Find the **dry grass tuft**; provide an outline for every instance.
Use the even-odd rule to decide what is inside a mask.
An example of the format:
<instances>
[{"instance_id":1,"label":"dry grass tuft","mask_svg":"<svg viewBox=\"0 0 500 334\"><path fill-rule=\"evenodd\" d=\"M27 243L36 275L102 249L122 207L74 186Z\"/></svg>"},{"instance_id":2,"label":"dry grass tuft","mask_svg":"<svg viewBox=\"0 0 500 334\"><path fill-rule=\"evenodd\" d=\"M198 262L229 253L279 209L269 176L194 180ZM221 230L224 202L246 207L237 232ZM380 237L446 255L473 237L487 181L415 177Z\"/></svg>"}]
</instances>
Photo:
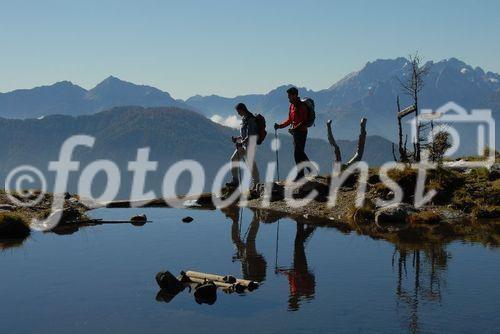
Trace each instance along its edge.
<instances>
[{"instance_id":1,"label":"dry grass tuft","mask_svg":"<svg viewBox=\"0 0 500 334\"><path fill-rule=\"evenodd\" d=\"M434 225L440 223L442 220L441 216L436 212L435 211L427 210L428 211L423 211L412 214L408 217L408 221L412 224L421 224Z\"/></svg>"}]
</instances>

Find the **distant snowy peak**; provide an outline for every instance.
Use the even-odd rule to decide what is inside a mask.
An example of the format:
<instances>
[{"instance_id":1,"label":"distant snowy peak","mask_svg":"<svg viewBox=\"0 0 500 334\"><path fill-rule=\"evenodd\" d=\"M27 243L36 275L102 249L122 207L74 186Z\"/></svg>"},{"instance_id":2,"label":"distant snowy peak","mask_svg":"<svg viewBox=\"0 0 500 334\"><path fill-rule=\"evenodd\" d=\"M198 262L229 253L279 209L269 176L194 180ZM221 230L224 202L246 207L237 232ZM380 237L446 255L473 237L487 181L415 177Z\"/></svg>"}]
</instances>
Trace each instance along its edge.
<instances>
[{"instance_id":1,"label":"distant snowy peak","mask_svg":"<svg viewBox=\"0 0 500 334\"><path fill-rule=\"evenodd\" d=\"M496 73L491 72L487 72L485 76L488 81L497 89L500 89L500 75Z\"/></svg>"},{"instance_id":2,"label":"distant snowy peak","mask_svg":"<svg viewBox=\"0 0 500 334\"><path fill-rule=\"evenodd\" d=\"M411 69L410 62L407 58L402 57L394 59L381 59L368 63L360 70L349 74L323 92L330 92L343 97L348 96L354 91L372 91L378 87L388 84L394 85L398 78L404 80L409 77ZM500 80L500 75L492 72L486 72L480 67L473 67L456 58L449 58L438 62L428 61L421 65L429 68L429 74L427 80L436 84L442 84L443 80L448 84L452 83L457 84L468 82L482 86L499 86Z\"/></svg>"},{"instance_id":3,"label":"distant snowy peak","mask_svg":"<svg viewBox=\"0 0 500 334\"><path fill-rule=\"evenodd\" d=\"M485 84L495 86L499 84L500 80L500 75L496 73L490 72L485 72L481 67L477 66L475 68L455 58L449 58L451 59L444 60L434 63L430 62L432 72L439 73L456 74L466 78L468 82L473 82L479 85Z\"/></svg>"},{"instance_id":4,"label":"distant snowy peak","mask_svg":"<svg viewBox=\"0 0 500 334\"><path fill-rule=\"evenodd\" d=\"M378 82L386 80L405 71L405 69L409 63L409 60L403 57L400 57L395 59L378 59L372 62L368 62L361 70L350 73L326 90L331 91L343 86L352 84L355 82L365 82L365 88L373 88L376 84Z\"/></svg>"}]
</instances>

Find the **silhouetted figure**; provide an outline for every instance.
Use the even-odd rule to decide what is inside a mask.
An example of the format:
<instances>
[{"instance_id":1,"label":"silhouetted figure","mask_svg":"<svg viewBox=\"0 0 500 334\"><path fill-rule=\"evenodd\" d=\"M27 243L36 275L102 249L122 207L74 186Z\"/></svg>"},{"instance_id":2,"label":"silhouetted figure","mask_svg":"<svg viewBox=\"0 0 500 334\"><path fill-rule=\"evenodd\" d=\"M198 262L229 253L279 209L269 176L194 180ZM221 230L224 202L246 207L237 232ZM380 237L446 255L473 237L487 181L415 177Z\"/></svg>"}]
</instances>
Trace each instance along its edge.
<instances>
[{"instance_id":1,"label":"silhouetted figure","mask_svg":"<svg viewBox=\"0 0 500 334\"><path fill-rule=\"evenodd\" d=\"M314 298L315 290L315 275L309 270L305 250L305 243L315 230L315 227L309 226L305 227L303 223L297 222L297 227L294 248L293 269L278 269L278 271L286 274L288 278L290 290L290 293L288 302L290 311L297 311L300 307L301 300L309 300Z\"/></svg>"},{"instance_id":2,"label":"silhouetted figure","mask_svg":"<svg viewBox=\"0 0 500 334\"><path fill-rule=\"evenodd\" d=\"M233 260L237 260L241 262L243 278L249 280L260 282L265 281L266 277L267 263L263 255L258 252L256 246L256 240L260 224L260 220L255 212L253 213L253 217L246 235L246 241L241 239L240 220L240 210L236 207L224 209L225 214L232 220L231 235L232 241L236 248L236 253L233 258Z\"/></svg>"},{"instance_id":3,"label":"silhouetted figure","mask_svg":"<svg viewBox=\"0 0 500 334\"><path fill-rule=\"evenodd\" d=\"M259 129L256 117L248 110L245 104L239 102L235 107L237 113L242 119L240 132L240 136L236 137L232 137L232 140L235 145L235 150L231 157L231 166L232 180L225 185L229 187L237 187L241 180L240 169L238 165L239 161L244 160L251 172L252 178L252 188L256 187L260 181L259 173L255 159L255 152L253 152L253 159L249 159L248 153L249 149L256 150L255 144L250 148L250 138L258 136Z\"/></svg>"},{"instance_id":4,"label":"silhouetted figure","mask_svg":"<svg viewBox=\"0 0 500 334\"><path fill-rule=\"evenodd\" d=\"M279 129L291 126L289 130L293 137L294 147L294 158L297 165L302 162L310 161L305 152L305 147L307 139L308 130L307 125L309 112L307 107L305 104L300 98L298 94L298 90L296 87L292 87L287 90L288 98L290 103L289 110L289 115L287 119L281 123L275 123L273 128ZM304 169L299 170L296 178L299 179L304 176Z\"/></svg>"}]
</instances>

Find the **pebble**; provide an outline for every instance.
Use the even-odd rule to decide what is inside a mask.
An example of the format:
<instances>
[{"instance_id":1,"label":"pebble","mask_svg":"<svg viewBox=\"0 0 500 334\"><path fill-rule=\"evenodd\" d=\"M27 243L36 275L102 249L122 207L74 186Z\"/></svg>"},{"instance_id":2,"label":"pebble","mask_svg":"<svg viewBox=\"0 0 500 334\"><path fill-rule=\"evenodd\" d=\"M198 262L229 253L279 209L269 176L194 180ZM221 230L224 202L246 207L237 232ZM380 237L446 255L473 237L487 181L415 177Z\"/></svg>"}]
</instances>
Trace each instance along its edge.
<instances>
[{"instance_id":1,"label":"pebble","mask_svg":"<svg viewBox=\"0 0 500 334\"><path fill-rule=\"evenodd\" d=\"M195 219L191 218L193 217L187 216L183 218L182 221L182 222L187 223L189 223L193 221Z\"/></svg>"}]
</instances>

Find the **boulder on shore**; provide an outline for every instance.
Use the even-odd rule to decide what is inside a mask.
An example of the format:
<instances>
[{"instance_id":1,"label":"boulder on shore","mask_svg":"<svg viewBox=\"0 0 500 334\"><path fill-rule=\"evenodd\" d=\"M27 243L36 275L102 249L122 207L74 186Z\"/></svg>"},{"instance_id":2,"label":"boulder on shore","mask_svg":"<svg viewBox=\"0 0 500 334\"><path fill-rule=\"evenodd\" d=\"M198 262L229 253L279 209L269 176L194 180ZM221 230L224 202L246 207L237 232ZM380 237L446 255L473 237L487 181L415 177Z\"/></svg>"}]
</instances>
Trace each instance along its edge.
<instances>
[{"instance_id":1,"label":"boulder on shore","mask_svg":"<svg viewBox=\"0 0 500 334\"><path fill-rule=\"evenodd\" d=\"M327 179L317 177L316 178L308 179L306 183L296 189L293 194L293 198L304 198L310 194L311 192L316 191L317 193L315 199L319 201L325 201L329 194L329 183Z\"/></svg>"},{"instance_id":2,"label":"boulder on shore","mask_svg":"<svg viewBox=\"0 0 500 334\"><path fill-rule=\"evenodd\" d=\"M375 216L375 222L378 226L383 228L385 227L397 225L397 226L406 224L408 216L413 213L419 211L411 205L406 203L396 203L381 208L376 211Z\"/></svg>"},{"instance_id":3,"label":"boulder on shore","mask_svg":"<svg viewBox=\"0 0 500 334\"><path fill-rule=\"evenodd\" d=\"M496 163L492 165L489 171L489 178L491 181L498 180L496 179L500 178L500 163Z\"/></svg>"},{"instance_id":4,"label":"boulder on shore","mask_svg":"<svg viewBox=\"0 0 500 334\"><path fill-rule=\"evenodd\" d=\"M275 182L271 182L260 188L261 192L260 196L265 200L271 202L280 201L284 199L284 186Z\"/></svg>"}]
</instances>

